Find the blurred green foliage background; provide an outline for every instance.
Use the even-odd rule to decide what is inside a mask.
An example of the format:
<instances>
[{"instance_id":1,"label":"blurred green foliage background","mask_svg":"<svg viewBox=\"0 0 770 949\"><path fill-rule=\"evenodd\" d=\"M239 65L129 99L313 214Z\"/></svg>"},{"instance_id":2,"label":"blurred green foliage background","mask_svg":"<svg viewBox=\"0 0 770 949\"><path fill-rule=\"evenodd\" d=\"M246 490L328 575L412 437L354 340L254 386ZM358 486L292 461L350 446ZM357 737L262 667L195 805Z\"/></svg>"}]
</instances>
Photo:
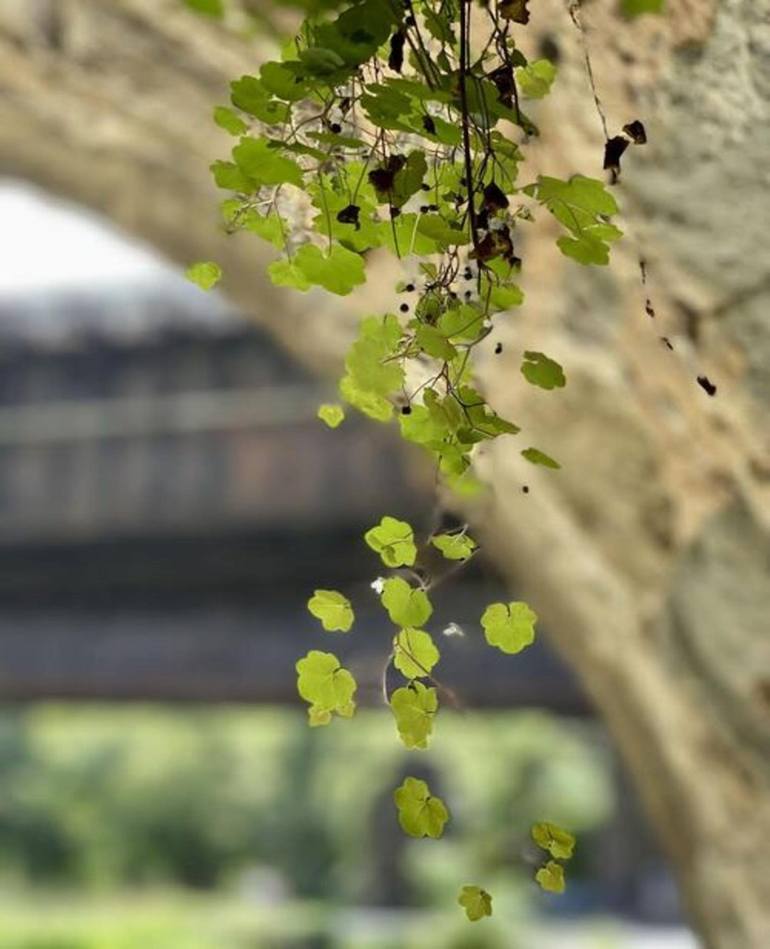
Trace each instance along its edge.
<instances>
[{"instance_id":1,"label":"blurred green foliage background","mask_svg":"<svg viewBox=\"0 0 770 949\"><path fill-rule=\"evenodd\" d=\"M428 755L404 752L393 740L391 719L384 713L362 712L351 729L345 721L320 731L308 731L303 714L294 710L42 705L27 710L7 709L0 716L0 943L5 949L253 949L264 947L508 946L535 900L544 900L529 883L529 824L545 815L584 836L600 826L612 809L608 754L592 727L533 713L445 714L441 722L442 740ZM397 831L390 791L406 768L439 786L455 818L453 831L440 841L409 841ZM483 927L469 927L453 904L459 884L483 878L497 899L495 919ZM570 870L578 889L582 871L580 851Z\"/></svg>"}]
</instances>

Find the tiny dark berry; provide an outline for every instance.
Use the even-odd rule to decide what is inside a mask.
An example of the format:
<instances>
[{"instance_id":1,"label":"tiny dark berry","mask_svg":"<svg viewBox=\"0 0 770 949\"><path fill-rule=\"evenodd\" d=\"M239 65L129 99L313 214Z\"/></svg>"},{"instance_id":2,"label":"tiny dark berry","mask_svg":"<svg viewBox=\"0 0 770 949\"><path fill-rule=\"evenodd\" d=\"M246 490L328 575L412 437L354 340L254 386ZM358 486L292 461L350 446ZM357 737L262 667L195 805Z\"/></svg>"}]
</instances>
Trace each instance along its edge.
<instances>
[{"instance_id":1,"label":"tiny dark berry","mask_svg":"<svg viewBox=\"0 0 770 949\"><path fill-rule=\"evenodd\" d=\"M395 219L400 216L401 212L398 208L391 206L390 209L390 215L391 219Z\"/></svg>"},{"instance_id":2,"label":"tiny dark berry","mask_svg":"<svg viewBox=\"0 0 770 949\"><path fill-rule=\"evenodd\" d=\"M401 413L404 415L408 415L411 414L412 410L410 405L404 405L401 409Z\"/></svg>"},{"instance_id":3,"label":"tiny dark berry","mask_svg":"<svg viewBox=\"0 0 770 949\"><path fill-rule=\"evenodd\" d=\"M421 190L425 192L429 192L431 190L431 186L430 185L426 183L422 183L421 188Z\"/></svg>"},{"instance_id":4,"label":"tiny dark berry","mask_svg":"<svg viewBox=\"0 0 770 949\"><path fill-rule=\"evenodd\" d=\"M473 274L470 270L466 270L464 273L464 278L467 280L471 280L475 279Z\"/></svg>"},{"instance_id":5,"label":"tiny dark berry","mask_svg":"<svg viewBox=\"0 0 770 949\"><path fill-rule=\"evenodd\" d=\"M529 488L527 485L523 485L525 486L522 486L522 492L526 494L529 493Z\"/></svg>"},{"instance_id":6,"label":"tiny dark berry","mask_svg":"<svg viewBox=\"0 0 770 949\"><path fill-rule=\"evenodd\" d=\"M412 283L408 283L405 287L406 292L413 292L415 289L415 285Z\"/></svg>"},{"instance_id":7,"label":"tiny dark berry","mask_svg":"<svg viewBox=\"0 0 770 949\"><path fill-rule=\"evenodd\" d=\"M400 310L403 314L409 311L409 305L405 303L404 303L400 305Z\"/></svg>"},{"instance_id":8,"label":"tiny dark berry","mask_svg":"<svg viewBox=\"0 0 770 949\"><path fill-rule=\"evenodd\" d=\"M332 123L330 126L330 131L335 134L339 134L341 132L342 128L340 124L338 123Z\"/></svg>"},{"instance_id":9,"label":"tiny dark berry","mask_svg":"<svg viewBox=\"0 0 770 949\"><path fill-rule=\"evenodd\" d=\"M470 300L472 296L472 291L468 290L464 292L464 297L466 300Z\"/></svg>"},{"instance_id":10,"label":"tiny dark berry","mask_svg":"<svg viewBox=\"0 0 770 949\"><path fill-rule=\"evenodd\" d=\"M405 25L409 27L412 27L416 25L416 21L414 17L410 15L406 17L405 21Z\"/></svg>"},{"instance_id":11,"label":"tiny dark berry","mask_svg":"<svg viewBox=\"0 0 770 949\"><path fill-rule=\"evenodd\" d=\"M438 212L439 208L437 204L430 204L432 205L428 205L428 210L431 211Z\"/></svg>"},{"instance_id":12,"label":"tiny dark berry","mask_svg":"<svg viewBox=\"0 0 770 949\"><path fill-rule=\"evenodd\" d=\"M452 299L455 300L459 297L455 291L454 291L449 291L448 297Z\"/></svg>"},{"instance_id":13,"label":"tiny dark berry","mask_svg":"<svg viewBox=\"0 0 770 949\"><path fill-rule=\"evenodd\" d=\"M422 205L421 207L420 205L420 213L426 213L430 210L430 206L426 205Z\"/></svg>"},{"instance_id":14,"label":"tiny dark berry","mask_svg":"<svg viewBox=\"0 0 770 949\"><path fill-rule=\"evenodd\" d=\"M498 342L495 347L495 351L494 349L495 354L500 354L502 351L503 347L501 342Z\"/></svg>"}]
</instances>

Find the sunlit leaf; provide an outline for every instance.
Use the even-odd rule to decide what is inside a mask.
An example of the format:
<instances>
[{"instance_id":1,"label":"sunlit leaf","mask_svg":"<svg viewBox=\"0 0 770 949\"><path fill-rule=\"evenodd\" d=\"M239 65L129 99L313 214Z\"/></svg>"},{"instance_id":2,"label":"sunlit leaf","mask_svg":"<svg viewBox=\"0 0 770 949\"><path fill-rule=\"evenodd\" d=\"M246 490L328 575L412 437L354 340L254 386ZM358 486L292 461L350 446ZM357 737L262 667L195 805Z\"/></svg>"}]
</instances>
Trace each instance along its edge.
<instances>
[{"instance_id":1,"label":"sunlit leaf","mask_svg":"<svg viewBox=\"0 0 770 949\"><path fill-rule=\"evenodd\" d=\"M464 885L458 897L458 902L465 910L467 917L470 921L478 921L485 917L492 915L492 897L486 890L474 885Z\"/></svg>"},{"instance_id":2,"label":"sunlit leaf","mask_svg":"<svg viewBox=\"0 0 770 949\"><path fill-rule=\"evenodd\" d=\"M317 589L309 600L307 606L310 613L320 620L324 629L328 631L339 631L346 632L350 630L354 621L354 613L349 600L342 594L337 591Z\"/></svg>"},{"instance_id":3,"label":"sunlit leaf","mask_svg":"<svg viewBox=\"0 0 770 949\"><path fill-rule=\"evenodd\" d=\"M429 633L419 629L407 628L400 631L394 639L394 651L393 662L395 667L408 679L423 677L430 674L440 657L439 651Z\"/></svg>"},{"instance_id":4,"label":"sunlit leaf","mask_svg":"<svg viewBox=\"0 0 770 949\"><path fill-rule=\"evenodd\" d=\"M298 676L297 685L299 695L311 706L309 713L312 724L324 724L330 720L330 713L335 712L348 718L354 711L354 696L357 688L355 680L349 671L342 667L334 654L312 650L295 664ZM329 713L328 717L323 713Z\"/></svg>"},{"instance_id":5,"label":"sunlit leaf","mask_svg":"<svg viewBox=\"0 0 770 949\"><path fill-rule=\"evenodd\" d=\"M408 776L399 788L395 789L394 796L400 825L407 834L414 837L427 837L437 838L441 836L449 815L447 808L441 799L431 795L427 782Z\"/></svg>"},{"instance_id":6,"label":"sunlit leaf","mask_svg":"<svg viewBox=\"0 0 770 949\"><path fill-rule=\"evenodd\" d=\"M205 262L199 262L192 265L186 270L186 275L189 280L205 291L212 289L220 280L222 276L222 270L216 263L209 261Z\"/></svg>"},{"instance_id":7,"label":"sunlit leaf","mask_svg":"<svg viewBox=\"0 0 770 949\"><path fill-rule=\"evenodd\" d=\"M396 689L389 700L400 738L408 749L426 749L433 729L433 720L438 708L438 702L435 688L428 687L415 680L407 686Z\"/></svg>"},{"instance_id":8,"label":"sunlit leaf","mask_svg":"<svg viewBox=\"0 0 770 949\"><path fill-rule=\"evenodd\" d=\"M318 418L325 422L328 427L334 429L338 427L345 418L345 412L341 405L325 403L319 406L317 413Z\"/></svg>"},{"instance_id":9,"label":"sunlit leaf","mask_svg":"<svg viewBox=\"0 0 770 949\"><path fill-rule=\"evenodd\" d=\"M566 380L563 370L559 363L551 359L542 353L534 351L525 351L521 371L524 376L531 384L547 390L564 387Z\"/></svg>"},{"instance_id":10,"label":"sunlit leaf","mask_svg":"<svg viewBox=\"0 0 770 949\"><path fill-rule=\"evenodd\" d=\"M231 109L223 106L217 106L214 110L213 115L215 123L230 134L236 136L241 135L247 131L248 127L244 121Z\"/></svg>"},{"instance_id":11,"label":"sunlit leaf","mask_svg":"<svg viewBox=\"0 0 770 949\"><path fill-rule=\"evenodd\" d=\"M561 469L560 463L542 451L534 447L530 447L521 451L521 455L528 461L533 464L555 469Z\"/></svg>"},{"instance_id":12,"label":"sunlit leaf","mask_svg":"<svg viewBox=\"0 0 770 949\"><path fill-rule=\"evenodd\" d=\"M531 837L539 847L549 852L552 857L559 859L568 859L572 857L575 844L574 836L557 825L549 822L540 822L533 825L531 829Z\"/></svg>"},{"instance_id":13,"label":"sunlit leaf","mask_svg":"<svg viewBox=\"0 0 770 949\"><path fill-rule=\"evenodd\" d=\"M507 604L495 603L486 608L481 618L481 623L488 643L498 648L503 652L509 654L516 654L533 643L535 636L535 624L537 617L527 604L522 602L511 602Z\"/></svg>"},{"instance_id":14,"label":"sunlit leaf","mask_svg":"<svg viewBox=\"0 0 770 949\"><path fill-rule=\"evenodd\" d=\"M451 560L460 561L466 560L471 557L477 548L476 542L465 532L435 535L431 539L431 543L442 553L444 557Z\"/></svg>"},{"instance_id":15,"label":"sunlit leaf","mask_svg":"<svg viewBox=\"0 0 770 949\"><path fill-rule=\"evenodd\" d=\"M432 614L432 606L425 592L412 586L400 577L393 577L385 580L381 601L388 613L392 622L396 625L403 628L408 627L418 629L425 624Z\"/></svg>"},{"instance_id":16,"label":"sunlit leaf","mask_svg":"<svg viewBox=\"0 0 770 949\"><path fill-rule=\"evenodd\" d=\"M546 864L537 871L535 875L535 879L544 891L556 893L563 893L565 889L565 880L563 867L551 859Z\"/></svg>"},{"instance_id":17,"label":"sunlit leaf","mask_svg":"<svg viewBox=\"0 0 770 949\"><path fill-rule=\"evenodd\" d=\"M516 79L519 90L525 98L541 98L548 94L557 73L557 67L547 59L540 59L532 62L516 71Z\"/></svg>"},{"instance_id":18,"label":"sunlit leaf","mask_svg":"<svg viewBox=\"0 0 770 949\"><path fill-rule=\"evenodd\" d=\"M383 516L379 524L365 532L364 539L367 545L378 553L386 566L395 567L406 565L410 566L414 564L417 552L412 527L408 523L389 516Z\"/></svg>"}]
</instances>

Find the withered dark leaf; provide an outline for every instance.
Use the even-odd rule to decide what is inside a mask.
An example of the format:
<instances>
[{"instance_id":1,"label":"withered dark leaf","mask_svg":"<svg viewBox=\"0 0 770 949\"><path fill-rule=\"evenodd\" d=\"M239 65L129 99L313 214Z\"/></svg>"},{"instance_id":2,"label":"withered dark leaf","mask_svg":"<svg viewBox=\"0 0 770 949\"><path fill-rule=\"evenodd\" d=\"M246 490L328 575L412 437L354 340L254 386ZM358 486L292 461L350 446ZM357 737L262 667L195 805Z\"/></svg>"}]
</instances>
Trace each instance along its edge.
<instances>
[{"instance_id":1,"label":"withered dark leaf","mask_svg":"<svg viewBox=\"0 0 770 949\"><path fill-rule=\"evenodd\" d=\"M645 311L650 318L655 318L656 314L651 301L649 297L645 301Z\"/></svg>"},{"instance_id":2,"label":"withered dark leaf","mask_svg":"<svg viewBox=\"0 0 770 949\"><path fill-rule=\"evenodd\" d=\"M392 190L395 176L400 169L405 165L406 161L405 157L401 155L392 155L387 160L384 165L371 170L368 175L368 179L377 192L379 196L387 195Z\"/></svg>"},{"instance_id":3,"label":"withered dark leaf","mask_svg":"<svg viewBox=\"0 0 770 949\"><path fill-rule=\"evenodd\" d=\"M707 376L697 376L697 382L711 398L717 393L717 386L710 381Z\"/></svg>"},{"instance_id":4,"label":"withered dark leaf","mask_svg":"<svg viewBox=\"0 0 770 949\"><path fill-rule=\"evenodd\" d=\"M469 254L469 258L485 261L501 256L512 264L519 259L514 256L514 250L508 226L488 231L484 238L478 243L473 251Z\"/></svg>"},{"instance_id":5,"label":"withered dark leaf","mask_svg":"<svg viewBox=\"0 0 770 949\"><path fill-rule=\"evenodd\" d=\"M529 21L530 15L527 7L529 0L499 0L498 7L499 15L504 19L526 25Z\"/></svg>"},{"instance_id":6,"label":"withered dark leaf","mask_svg":"<svg viewBox=\"0 0 770 949\"><path fill-rule=\"evenodd\" d=\"M633 143L639 145L646 144L647 140L646 130L642 122L638 120L635 120L623 126L623 131L632 139Z\"/></svg>"},{"instance_id":7,"label":"withered dark leaf","mask_svg":"<svg viewBox=\"0 0 770 949\"><path fill-rule=\"evenodd\" d=\"M661 336L660 339L663 344L672 352L674 348L668 337L664 336Z\"/></svg>"},{"instance_id":8,"label":"withered dark leaf","mask_svg":"<svg viewBox=\"0 0 770 949\"><path fill-rule=\"evenodd\" d=\"M337 217L337 221L344 224L353 224L356 230L359 230L361 225L359 219L360 207L354 204L350 204L338 212Z\"/></svg>"},{"instance_id":9,"label":"withered dark leaf","mask_svg":"<svg viewBox=\"0 0 770 949\"><path fill-rule=\"evenodd\" d=\"M509 205L509 199L495 182L492 182L485 186L483 193L483 207L491 213L506 209Z\"/></svg>"},{"instance_id":10,"label":"withered dark leaf","mask_svg":"<svg viewBox=\"0 0 770 949\"><path fill-rule=\"evenodd\" d=\"M405 31L399 30L392 35L390 42L390 51L388 61L388 67L401 74L404 60L404 47L406 36Z\"/></svg>"},{"instance_id":11,"label":"withered dark leaf","mask_svg":"<svg viewBox=\"0 0 770 949\"><path fill-rule=\"evenodd\" d=\"M616 136L606 141L605 146L603 168L611 172L613 184L617 179L620 172L620 161L621 157L629 145L629 140L622 136Z\"/></svg>"},{"instance_id":12,"label":"withered dark leaf","mask_svg":"<svg viewBox=\"0 0 770 949\"><path fill-rule=\"evenodd\" d=\"M513 69L510 65L504 64L493 71L487 76L494 84L498 91L498 101L510 109L513 104L514 80L513 73Z\"/></svg>"}]
</instances>

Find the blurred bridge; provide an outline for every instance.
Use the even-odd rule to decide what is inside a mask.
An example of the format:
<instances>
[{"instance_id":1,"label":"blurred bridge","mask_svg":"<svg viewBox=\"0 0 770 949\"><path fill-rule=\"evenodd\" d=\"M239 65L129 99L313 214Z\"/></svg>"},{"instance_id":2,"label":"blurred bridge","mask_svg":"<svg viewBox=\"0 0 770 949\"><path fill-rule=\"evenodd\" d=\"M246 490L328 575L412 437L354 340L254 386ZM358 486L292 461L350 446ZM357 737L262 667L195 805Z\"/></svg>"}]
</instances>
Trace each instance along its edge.
<instances>
[{"instance_id":1,"label":"blurred bridge","mask_svg":"<svg viewBox=\"0 0 770 949\"><path fill-rule=\"evenodd\" d=\"M81 698L295 702L293 663L307 648L332 648L350 661L362 684L362 699L377 697L388 650L388 632L369 582L379 573L377 558L362 544L361 533L387 511L427 527L433 505L430 472L384 428L353 417L332 433L315 419L316 408L330 393L253 328L215 300L186 285L169 285L0 301L0 699ZM485 604L506 594L481 567L473 566L436 592L435 632L452 619L468 634L442 640L442 676L469 706L541 705L564 712L585 713L587 704L572 678L541 643L517 657L505 657L483 645L477 620ZM316 586L341 588L353 597L359 619L355 636L329 638L303 607Z\"/></svg>"}]
</instances>

